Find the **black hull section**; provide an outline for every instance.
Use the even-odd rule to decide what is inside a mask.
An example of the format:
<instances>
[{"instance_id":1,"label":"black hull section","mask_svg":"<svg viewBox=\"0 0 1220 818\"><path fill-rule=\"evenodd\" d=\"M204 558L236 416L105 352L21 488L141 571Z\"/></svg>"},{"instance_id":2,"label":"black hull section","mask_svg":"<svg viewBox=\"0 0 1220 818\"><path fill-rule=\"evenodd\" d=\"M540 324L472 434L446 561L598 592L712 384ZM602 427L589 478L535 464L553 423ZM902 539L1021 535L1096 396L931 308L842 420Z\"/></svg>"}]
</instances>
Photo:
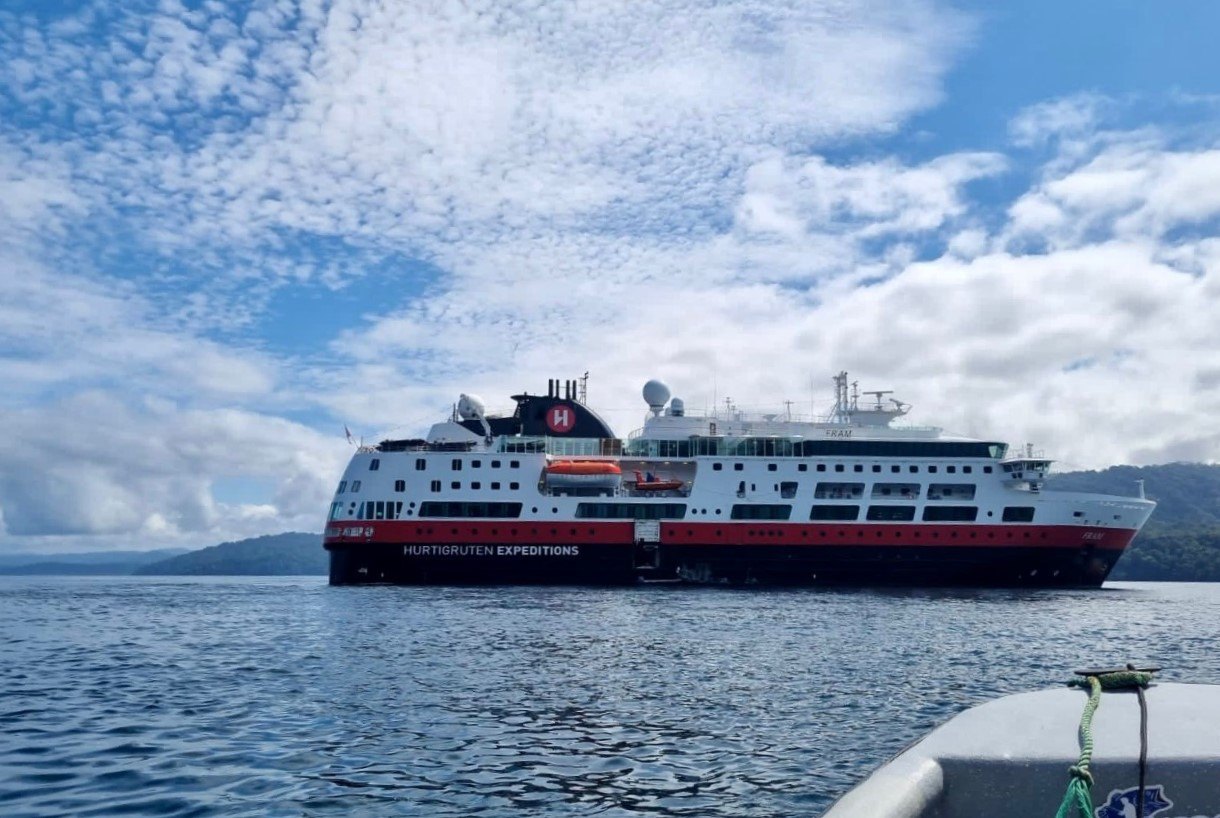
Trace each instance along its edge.
<instances>
[{"instance_id":1,"label":"black hull section","mask_svg":"<svg viewBox=\"0 0 1220 818\"><path fill-rule=\"evenodd\" d=\"M471 585L628 585L651 582L764 586L1076 587L1099 587L1122 553L1121 549L1105 549L1011 546L715 546L648 544L631 546L583 543L578 546L534 545L432 545L377 543L330 543L330 584Z\"/></svg>"}]
</instances>

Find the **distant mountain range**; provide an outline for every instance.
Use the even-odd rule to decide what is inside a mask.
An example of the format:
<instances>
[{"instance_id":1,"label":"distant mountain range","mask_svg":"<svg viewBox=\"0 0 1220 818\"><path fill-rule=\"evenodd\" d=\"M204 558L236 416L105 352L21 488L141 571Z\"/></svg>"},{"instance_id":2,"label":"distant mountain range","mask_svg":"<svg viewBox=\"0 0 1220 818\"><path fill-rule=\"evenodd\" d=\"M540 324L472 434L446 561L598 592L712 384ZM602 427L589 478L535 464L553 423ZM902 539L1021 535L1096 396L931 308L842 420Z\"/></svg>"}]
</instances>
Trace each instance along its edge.
<instances>
[{"instance_id":1,"label":"distant mountain range","mask_svg":"<svg viewBox=\"0 0 1220 818\"><path fill-rule=\"evenodd\" d=\"M328 559L322 544L322 534L290 532L225 543L172 557L141 566L133 573L140 575L323 575L328 574Z\"/></svg>"},{"instance_id":2,"label":"distant mountain range","mask_svg":"<svg viewBox=\"0 0 1220 818\"><path fill-rule=\"evenodd\" d=\"M1118 466L1104 470L1056 474L1046 482L1049 489L1135 496L1139 480L1144 480L1146 496L1159 502L1150 522L1118 564L1111 578L1119 580L1177 580L1220 581L1220 466L1186 463L1142 467ZM0 574L141 575L327 575L328 565L320 534L293 532L225 543L193 551L177 549L46 555L22 554L0 555Z\"/></svg>"},{"instance_id":3,"label":"distant mountain range","mask_svg":"<svg viewBox=\"0 0 1220 818\"><path fill-rule=\"evenodd\" d=\"M145 552L115 552L45 555L0 555L0 575L325 575L328 571L327 558L319 534L293 532L224 543L193 551L185 549L162 549Z\"/></svg>"},{"instance_id":4,"label":"distant mountain range","mask_svg":"<svg viewBox=\"0 0 1220 818\"><path fill-rule=\"evenodd\" d=\"M0 575L130 575L143 566L188 553L189 549L175 548L146 551L118 551L51 554L0 554Z\"/></svg>"}]
</instances>

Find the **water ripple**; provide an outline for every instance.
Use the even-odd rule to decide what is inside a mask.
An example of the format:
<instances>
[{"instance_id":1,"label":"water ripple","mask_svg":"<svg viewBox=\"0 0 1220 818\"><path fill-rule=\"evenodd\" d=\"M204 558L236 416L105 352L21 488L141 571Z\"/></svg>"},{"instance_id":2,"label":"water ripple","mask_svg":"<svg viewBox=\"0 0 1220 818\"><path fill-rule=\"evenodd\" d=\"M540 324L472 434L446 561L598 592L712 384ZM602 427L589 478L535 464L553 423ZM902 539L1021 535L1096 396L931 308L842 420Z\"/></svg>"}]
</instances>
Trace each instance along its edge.
<instances>
[{"instance_id":1,"label":"water ripple","mask_svg":"<svg viewBox=\"0 0 1220 818\"><path fill-rule=\"evenodd\" d=\"M1209 645L1220 613L1220 586L1129 585L1102 592L838 591L327 588L315 579L170 580L155 578L2 578L0 589L0 810L5 816L116 815L197 816L515 816L519 814L633 816L814 816L866 773L953 713L995 695L1056 684L1074 667L1134 660L1160 662L1170 680L1220 682L1220 662Z\"/></svg>"}]
</instances>

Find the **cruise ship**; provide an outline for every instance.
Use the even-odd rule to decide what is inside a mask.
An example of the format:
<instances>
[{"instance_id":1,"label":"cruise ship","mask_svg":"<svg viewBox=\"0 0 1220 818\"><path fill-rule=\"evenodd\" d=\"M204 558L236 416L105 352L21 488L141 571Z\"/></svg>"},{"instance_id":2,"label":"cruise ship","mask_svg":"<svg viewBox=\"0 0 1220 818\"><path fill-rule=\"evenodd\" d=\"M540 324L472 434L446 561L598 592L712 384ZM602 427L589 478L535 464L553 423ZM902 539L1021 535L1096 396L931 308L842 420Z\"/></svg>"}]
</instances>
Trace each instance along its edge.
<instances>
[{"instance_id":1,"label":"cruise ship","mask_svg":"<svg viewBox=\"0 0 1220 818\"><path fill-rule=\"evenodd\" d=\"M424 439L392 439L358 447L337 486L324 530L331 584L581 584L683 583L781 586L938 586L1099 587L1156 506L1144 497L1142 485L1129 497L1050 490L1043 485L1052 462L1028 445L1013 452L1002 442L947 435L940 428L897 424L911 408L885 391L861 392L843 371L835 377L834 409L822 418L799 418L788 411L752 417L731 404L695 414L659 380L642 388L648 411L643 427L622 440L586 402L587 380L550 380L545 394L515 394L512 413L490 414L479 398L462 394L448 419L433 425Z\"/></svg>"}]
</instances>

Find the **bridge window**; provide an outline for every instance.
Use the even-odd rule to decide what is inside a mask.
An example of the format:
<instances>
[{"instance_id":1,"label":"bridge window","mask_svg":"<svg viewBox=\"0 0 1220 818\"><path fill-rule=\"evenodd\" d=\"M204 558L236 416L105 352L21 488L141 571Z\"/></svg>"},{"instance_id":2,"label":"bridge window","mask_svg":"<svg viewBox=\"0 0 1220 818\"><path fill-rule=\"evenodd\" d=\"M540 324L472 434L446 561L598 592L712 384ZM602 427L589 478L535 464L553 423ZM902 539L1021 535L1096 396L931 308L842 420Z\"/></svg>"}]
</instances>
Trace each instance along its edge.
<instances>
[{"instance_id":1,"label":"bridge window","mask_svg":"<svg viewBox=\"0 0 1220 818\"><path fill-rule=\"evenodd\" d=\"M928 489L927 500L943 500L964 502L974 500L976 489L975 484L944 483L942 484L929 484Z\"/></svg>"},{"instance_id":2,"label":"bridge window","mask_svg":"<svg viewBox=\"0 0 1220 818\"><path fill-rule=\"evenodd\" d=\"M634 519L641 520L682 519L686 511L686 504L676 503L578 503L575 517L583 519Z\"/></svg>"},{"instance_id":3,"label":"bridge window","mask_svg":"<svg viewBox=\"0 0 1220 818\"><path fill-rule=\"evenodd\" d=\"M379 458L374 458L370 461L369 470L372 471L379 470L379 466L380 462Z\"/></svg>"},{"instance_id":4,"label":"bridge window","mask_svg":"<svg viewBox=\"0 0 1220 818\"><path fill-rule=\"evenodd\" d=\"M732 506L731 519L768 520L789 520L792 506L788 505L772 504L741 504Z\"/></svg>"},{"instance_id":5,"label":"bridge window","mask_svg":"<svg viewBox=\"0 0 1220 818\"><path fill-rule=\"evenodd\" d=\"M915 506L879 505L875 505L868 508L866 519L870 521L910 521L914 520Z\"/></svg>"},{"instance_id":6,"label":"bridge window","mask_svg":"<svg viewBox=\"0 0 1220 818\"><path fill-rule=\"evenodd\" d=\"M351 487L351 492L355 493L359 492L361 485L361 481L357 480L352 482Z\"/></svg>"},{"instance_id":7,"label":"bridge window","mask_svg":"<svg viewBox=\"0 0 1220 818\"><path fill-rule=\"evenodd\" d=\"M968 506L927 506L924 510L922 520L927 521L952 522L971 522L977 520L978 507Z\"/></svg>"},{"instance_id":8,"label":"bridge window","mask_svg":"<svg viewBox=\"0 0 1220 818\"><path fill-rule=\"evenodd\" d=\"M433 492L441 492L441 480L433 480L430 484L430 490Z\"/></svg>"},{"instance_id":9,"label":"bridge window","mask_svg":"<svg viewBox=\"0 0 1220 818\"><path fill-rule=\"evenodd\" d=\"M815 499L859 499L863 497L864 483L853 483L819 482L815 489Z\"/></svg>"},{"instance_id":10,"label":"bridge window","mask_svg":"<svg viewBox=\"0 0 1220 818\"><path fill-rule=\"evenodd\" d=\"M522 503L486 502L440 502L426 501L420 504L419 517L447 517L451 518L462 517L489 518L515 518L520 516Z\"/></svg>"},{"instance_id":11,"label":"bridge window","mask_svg":"<svg viewBox=\"0 0 1220 818\"><path fill-rule=\"evenodd\" d=\"M395 492L405 492L405 480L395 480L394 487Z\"/></svg>"},{"instance_id":12,"label":"bridge window","mask_svg":"<svg viewBox=\"0 0 1220 818\"><path fill-rule=\"evenodd\" d=\"M451 468L456 471L462 469L462 460L457 458L453 458Z\"/></svg>"},{"instance_id":13,"label":"bridge window","mask_svg":"<svg viewBox=\"0 0 1220 818\"><path fill-rule=\"evenodd\" d=\"M853 505L813 505L810 516L810 521L853 521L858 519L859 506Z\"/></svg>"},{"instance_id":14,"label":"bridge window","mask_svg":"<svg viewBox=\"0 0 1220 818\"><path fill-rule=\"evenodd\" d=\"M341 481L338 488L337 493L344 493L347 488L347 481Z\"/></svg>"},{"instance_id":15,"label":"bridge window","mask_svg":"<svg viewBox=\"0 0 1220 818\"><path fill-rule=\"evenodd\" d=\"M871 495L872 499L907 499L911 500L918 499L921 486L917 483L874 483Z\"/></svg>"},{"instance_id":16,"label":"bridge window","mask_svg":"<svg viewBox=\"0 0 1220 818\"><path fill-rule=\"evenodd\" d=\"M415 469L418 471L424 471L426 468L426 459L422 458L417 458L415 461Z\"/></svg>"}]
</instances>

